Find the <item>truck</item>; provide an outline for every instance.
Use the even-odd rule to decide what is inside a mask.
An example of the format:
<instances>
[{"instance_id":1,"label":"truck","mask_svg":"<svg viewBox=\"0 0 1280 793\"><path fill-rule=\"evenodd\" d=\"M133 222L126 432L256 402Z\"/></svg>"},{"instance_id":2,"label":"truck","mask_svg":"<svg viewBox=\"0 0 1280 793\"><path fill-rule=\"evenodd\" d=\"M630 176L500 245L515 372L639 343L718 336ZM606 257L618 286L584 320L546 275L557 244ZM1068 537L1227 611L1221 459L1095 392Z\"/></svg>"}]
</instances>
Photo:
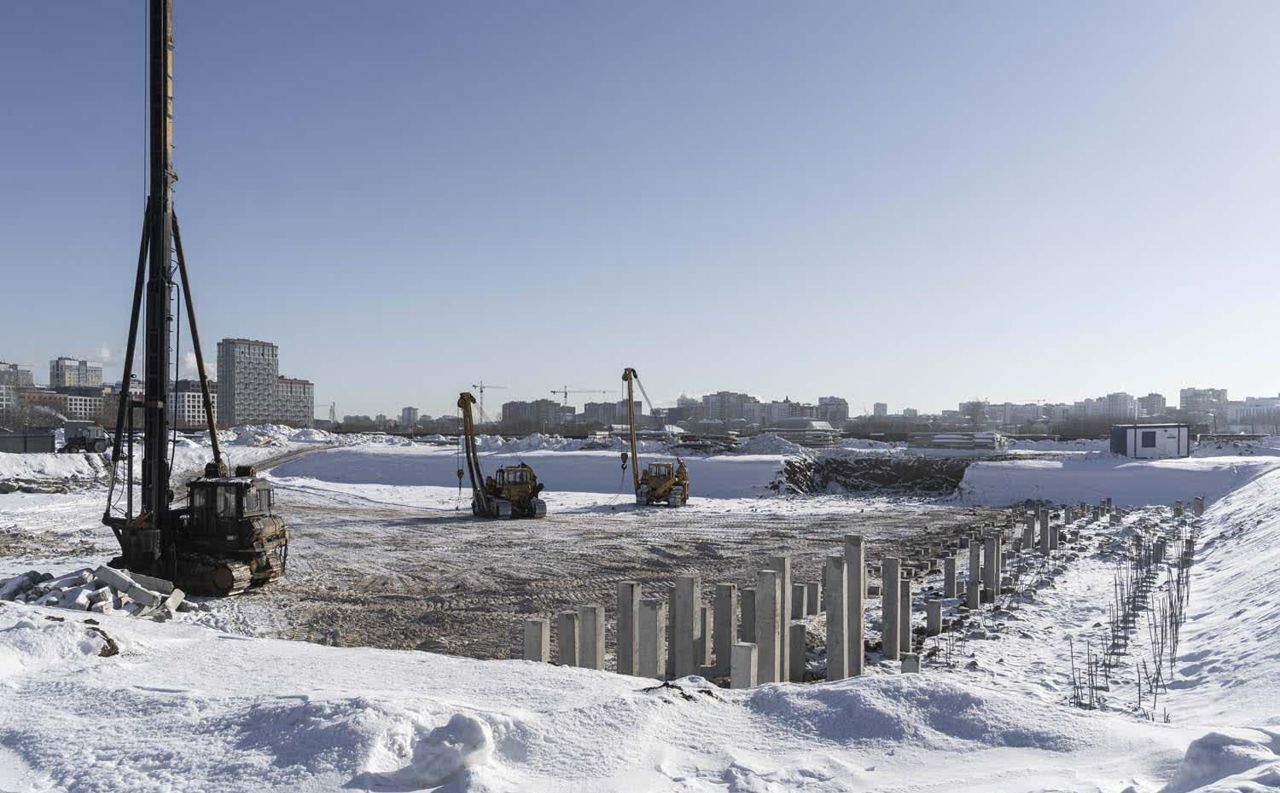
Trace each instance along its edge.
<instances>
[{"instance_id":1,"label":"truck","mask_svg":"<svg viewBox=\"0 0 1280 793\"><path fill-rule=\"evenodd\" d=\"M96 423L87 421L68 421L63 424L64 436L63 447L58 451L68 453L83 452L104 453L109 445L106 430Z\"/></svg>"}]
</instances>

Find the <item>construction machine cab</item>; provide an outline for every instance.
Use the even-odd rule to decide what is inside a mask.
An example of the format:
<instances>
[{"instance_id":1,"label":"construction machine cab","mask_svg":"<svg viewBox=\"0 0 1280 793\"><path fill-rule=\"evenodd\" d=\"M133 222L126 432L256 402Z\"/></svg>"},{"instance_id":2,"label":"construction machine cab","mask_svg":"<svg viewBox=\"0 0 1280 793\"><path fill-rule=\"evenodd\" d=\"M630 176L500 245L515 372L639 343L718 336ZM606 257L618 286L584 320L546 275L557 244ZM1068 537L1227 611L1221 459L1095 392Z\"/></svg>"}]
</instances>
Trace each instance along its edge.
<instances>
[{"instance_id":1,"label":"construction machine cab","mask_svg":"<svg viewBox=\"0 0 1280 793\"><path fill-rule=\"evenodd\" d=\"M189 588L213 594L231 594L282 575L286 564L288 532L280 518L272 514L274 500L271 485L256 477L256 471L250 466L238 466L231 477L224 467L211 463L206 467L205 476L191 481L188 486L188 507L183 517L177 539L180 554L194 561Z\"/></svg>"},{"instance_id":2,"label":"construction machine cab","mask_svg":"<svg viewBox=\"0 0 1280 793\"><path fill-rule=\"evenodd\" d=\"M650 477L665 479L670 478L673 474L673 464L668 462L653 462L648 465L645 474Z\"/></svg>"},{"instance_id":3,"label":"construction machine cab","mask_svg":"<svg viewBox=\"0 0 1280 793\"><path fill-rule=\"evenodd\" d=\"M497 484L498 488L513 487L525 487L537 484L536 476L528 465L522 463L518 465L500 468L497 473Z\"/></svg>"}]
</instances>

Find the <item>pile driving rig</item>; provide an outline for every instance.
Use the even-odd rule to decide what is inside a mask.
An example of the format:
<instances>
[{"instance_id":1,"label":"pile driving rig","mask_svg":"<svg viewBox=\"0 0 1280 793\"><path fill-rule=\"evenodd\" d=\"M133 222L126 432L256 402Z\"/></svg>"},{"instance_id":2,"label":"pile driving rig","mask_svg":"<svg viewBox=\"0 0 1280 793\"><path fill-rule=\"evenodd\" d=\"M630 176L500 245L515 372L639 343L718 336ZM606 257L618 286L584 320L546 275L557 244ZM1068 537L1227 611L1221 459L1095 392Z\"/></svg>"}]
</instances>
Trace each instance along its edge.
<instances>
[{"instance_id":1,"label":"pile driving rig","mask_svg":"<svg viewBox=\"0 0 1280 793\"><path fill-rule=\"evenodd\" d=\"M627 407L631 466L637 506L662 505L679 508L687 503L690 486L688 470L683 460L677 458L674 463L666 461L651 462L641 471L639 461L633 385L639 385L645 400L649 401L635 369L627 367L621 376L627 387ZM628 455L624 451L622 464L626 465Z\"/></svg>"},{"instance_id":2,"label":"pile driving rig","mask_svg":"<svg viewBox=\"0 0 1280 793\"><path fill-rule=\"evenodd\" d=\"M466 469L473 495L472 508L474 515L492 518L539 518L546 516L546 502L538 496L544 488L531 467L524 463L499 468L494 477L485 477L479 463L472 406L477 401L470 392L461 392L457 405L461 410L463 422L463 442L465 447Z\"/></svg>"},{"instance_id":3,"label":"pile driving rig","mask_svg":"<svg viewBox=\"0 0 1280 793\"><path fill-rule=\"evenodd\" d=\"M139 400L126 388L120 396L113 450L113 480L102 522L112 529L123 551L110 565L169 580L191 595L229 595L282 576L286 565L289 533L281 518L272 514L272 490L249 465L228 472L221 455L178 222L173 207L172 116L172 0L148 0L149 195L146 203L122 382L130 382L144 291L145 297L144 395ZM202 477L188 483L188 506L174 509L170 478L170 423L168 411L174 314L171 307L175 253L214 455ZM143 415L141 501L134 513L134 411ZM128 472L124 488L125 510L119 511L114 471L121 460L127 460Z\"/></svg>"}]
</instances>

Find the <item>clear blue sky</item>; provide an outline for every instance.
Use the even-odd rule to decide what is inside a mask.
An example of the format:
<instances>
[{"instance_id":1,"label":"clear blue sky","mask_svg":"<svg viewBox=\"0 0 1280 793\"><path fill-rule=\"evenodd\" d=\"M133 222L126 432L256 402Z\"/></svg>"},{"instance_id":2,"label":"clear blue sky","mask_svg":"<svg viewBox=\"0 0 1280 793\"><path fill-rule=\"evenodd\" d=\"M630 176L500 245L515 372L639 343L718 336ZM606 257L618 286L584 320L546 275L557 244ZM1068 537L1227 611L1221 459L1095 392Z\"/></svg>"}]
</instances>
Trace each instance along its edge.
<instances>
[{"instance_id":1,"label":"clear blue sky","mask_svg":"<svg viewBox=\"0 0 1280 793\"><path fill-rule=\"evenodd\" d=\"M264 337L281 345L282 372L315 380L318 414L333 399L341 413L391 412L408 403L434 414L449 411L458 391L481 378L512 387L488 399L543 397L560 384L616 390L622 366L637 366L655 400L728 387L770 398L845 395L856 409L877 400L935 410L969 398L1070 400L1118 389L1175 395L1179 385L1227 386L1234 396L1275 394L1280 196L1280 5L1273 3L946 3L322 2L176 1L176 196L208 355L222 336ZM56 354L116 357L123 343L144 191L144 2L9 0L0 5L0 292L0 358L45 367Z\"/></svg>"}]
</instances>

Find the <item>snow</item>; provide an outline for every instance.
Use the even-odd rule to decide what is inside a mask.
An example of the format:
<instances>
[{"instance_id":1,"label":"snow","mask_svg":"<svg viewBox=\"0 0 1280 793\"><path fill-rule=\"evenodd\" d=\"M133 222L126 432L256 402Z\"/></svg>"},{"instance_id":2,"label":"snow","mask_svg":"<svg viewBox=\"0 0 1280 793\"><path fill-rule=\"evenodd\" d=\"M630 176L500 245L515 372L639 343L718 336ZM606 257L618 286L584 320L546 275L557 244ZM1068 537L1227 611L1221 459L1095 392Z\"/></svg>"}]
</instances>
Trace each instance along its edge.
<instances>
[{"instance_id":1,"label":"snow","mask_svg":"<svg viewBox=\"0 0 1280 793\"><path fill-rule=\"evenodd\" d=\"M274 477L336 483L442 487L457 489L459 482L457 471L465 466L454 448L431 446L382 447L351 446L310 454L277 466L273 472ZM532 465L549 494L561 492L605 494L631 499L631 471L622 469L619 451L557 451L539 448L522 452L492 452L481 456L482 467L487 471L524 462ZM769 486L781 469L782 456L774 454L750 455L740 454L684 458L690 472L693 494L701 497L728 498L770 495ZM656 459L675 459L670 457L641 456L641 465Z\"/></svg>"},{"instance_id":2,"label":"snow","mask_svg":"<svg viewBox=\"0 0 1280 793\"><path fill-rule=\"evenodd\" d=\"M1181 460L1133 461L1092 451L1050 454L970 465L958 502L1003 505L1034 498L1072 502L1109 496L1136 509L1121 526L1086 527L1098 538L1016 610L985 612L964 634L957 664L926 658L922 675L897 675L892 664L871 664L865 677L827 684L763 686L749 691L721 690L696 677L660 688L656 681L520 661L480 661L422 652L347 648L236 635L205 626L203 613L179 614L169 623L96 615L17 603L0 603L0 790L197 791L441 790L446 791L811 791L1090 790L1143 793L1280 788L1280 611L1280 459L1266 454L1203 455ZM1170 723L1136 718L1127 682L1144 641L1139 630L1104 711L1070 708L1066 641L1094 638L1105 618L1115 571L1108 543L1173 520L1167 504L1208 496L1175 673L1163 700ZM312 450L280 463L270 475L282 490L309 498L314 513L341 498L451 510L458 498L454 450L374 437L346 438L260 428L226 438L233 454L266 459ZM864 499L762 497L786 452L775 446L744 454L689 459L696 493L684 516L776 509L853 520ZM540 437L522 447L493 443L485 468L524 459L547 481L553 509L591 511L630 501L628 477L615 450L592 451ZM0 523L55 536L76 532L101 506L97 493L31 494L0 494ZM72 477L88 455L44 455L52 460L19 462L20 476ZM44 564L0 557L0 568L45 569L58 574L96 563L69 552ZM927 521L927 502L902 502ZM879 628L875 600L867 611L870 631ZM110 656L105 633L120 649Z\"/></svg>"},{"instance_id":3,"label":"snow","mask_svg":"<svg viewBox=\"0 0 1280 793\"><path fill-rule=\"evenodd\" d=\"M1111 730L1110 719L928 676L879 676L820 686L768 686L750 691L726 691L689 677L672 689L647 690L656 682L518 661L482 662L423 653L331 648L274 640L240 639L189 625L140 623L105 616L101 627L121 646L118 657L99 658L100 641L77 622L46 623L38 611L17 618L0 609L0 651L12 670L0 691L0 742L59 788L97 791L419 789L516 791L647 790L840 790L943 789L963 778L980 789L1033 790L1050 783L1066 789L1094 788L1124 775L1125 757L1155 752L1139 765L1166 768L1177 760L1161 727L1140 725ZM104 729L80 728L90 712ZM1098 761L1080 764L1080 756L1093 752ZM27 718L34 704L42 717Z\"/></svg>"},{"instance_id":4,"label":"snow","mask_svg":"<svg viewBox=\"0 0 1280 793\"><path fill-rule=\"evenodd\" d=\"M1029 499L1040 499L1056 503L1098 502L1102 498L1111 497L1117 505L1169 504L1201 495L1212 502L1263 474L1280 467L1280 462L1272 457L1214 457L1155 460L1138 460L1107 454L1049 459L1031 459L974 462L967 469L957 497L965 503L1003 506Z\"/></svg>"}]
</instances>

